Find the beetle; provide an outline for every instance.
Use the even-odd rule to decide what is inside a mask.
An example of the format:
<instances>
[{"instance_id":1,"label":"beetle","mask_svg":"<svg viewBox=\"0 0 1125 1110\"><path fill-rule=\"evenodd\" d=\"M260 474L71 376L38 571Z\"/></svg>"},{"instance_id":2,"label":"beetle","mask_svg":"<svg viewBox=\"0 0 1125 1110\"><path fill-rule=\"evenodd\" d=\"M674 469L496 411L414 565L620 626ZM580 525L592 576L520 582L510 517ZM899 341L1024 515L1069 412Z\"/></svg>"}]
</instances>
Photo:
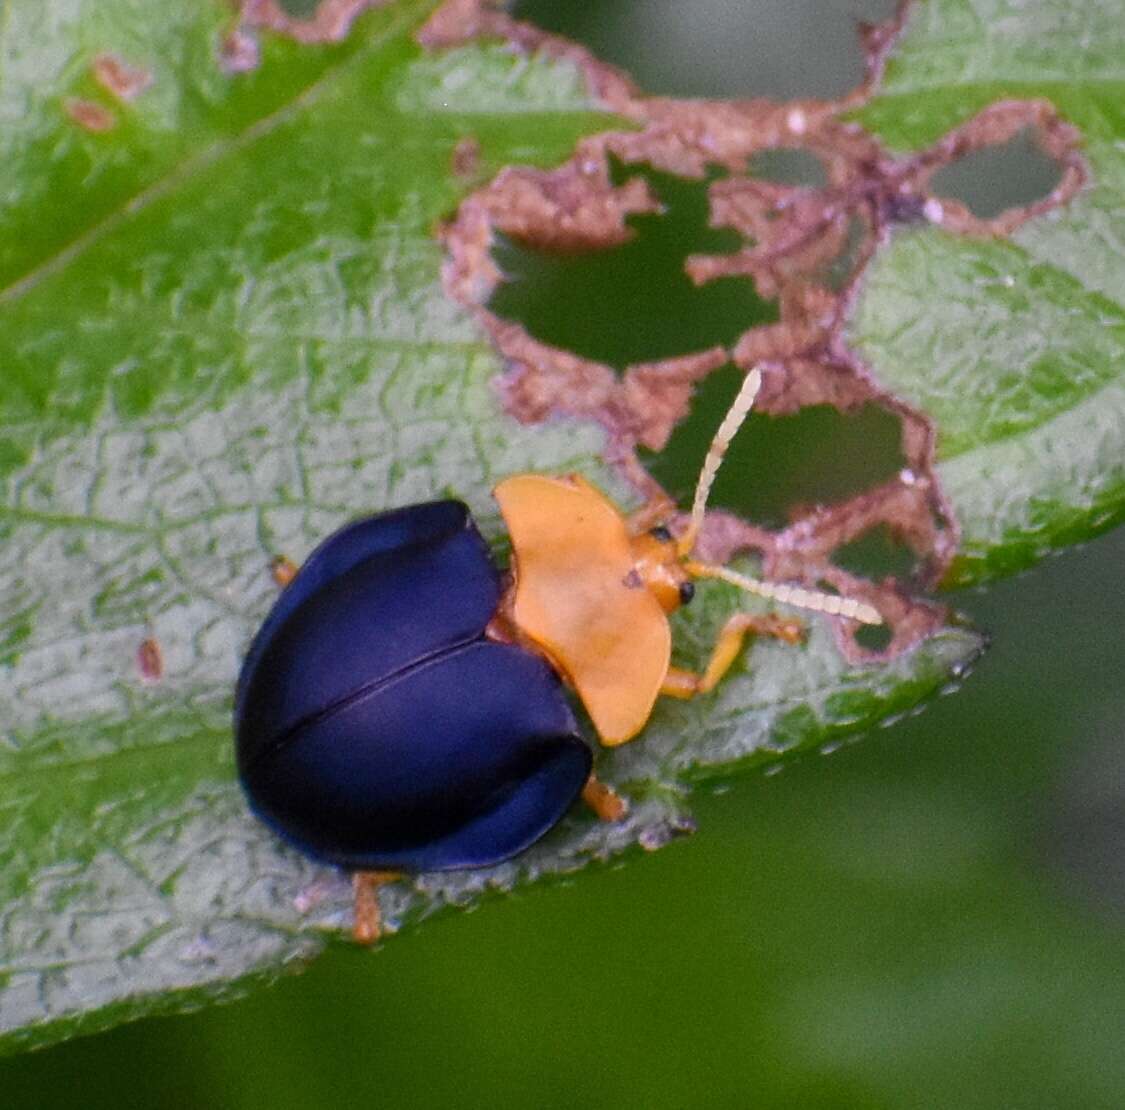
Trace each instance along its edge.
<instances>
[{"instance_id":1,"label":"beetle","mask_svg":"<svg viewBox=\"0 0 1125 1110\"><path fill-rule=\"evenodd\" d=\"M882 623L878 612L859 600L753 579L692 558L712 483L727 447L752 405L762 379L752 369L714 437L701 471L688 525L677 538L659 518L667 506L653 503L629 518L582 476L514 475L493 489L511 539L512 566L503 577L464 503L449 499L399 508L348 524L321 544L282 591L250 646L237 685L234 711L238 772L251 806L268 825L307 854L354 873L356 940L371 943L380 932L377 887L406 873L489 866L519 854L556 824L580 796L606 821L623 817L626 803L592 774L592 755L564 692L564 684L576 692L602 745L625 744L642 730L660 694L686 698L711 690L729 669L749 632L798 642L802 629L796 621L737 612L724 625L702 674L673 668L668 614L692 599L695 578L721 578L761 597L869 623Z\"/></svg>"}]
</instances>

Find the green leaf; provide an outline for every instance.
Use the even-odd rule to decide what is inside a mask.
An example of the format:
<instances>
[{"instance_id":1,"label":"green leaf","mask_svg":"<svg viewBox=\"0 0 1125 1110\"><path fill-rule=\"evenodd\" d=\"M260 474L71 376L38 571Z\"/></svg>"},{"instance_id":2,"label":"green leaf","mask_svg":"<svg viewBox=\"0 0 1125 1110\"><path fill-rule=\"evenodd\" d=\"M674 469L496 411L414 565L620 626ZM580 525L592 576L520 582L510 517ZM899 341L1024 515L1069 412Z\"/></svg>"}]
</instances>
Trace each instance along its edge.
<instances>
[{"instance_id":1,"label":"green leaf","mask_svg":"<svg viewBox=\"0 0 1125 1110\"><path fill-rule=\"evenodd\" d=\"M1053 548L1090 537L1125 519L1125 251L1121 235L1125 198L1125 5L1119 2L1053 0L1017 7L1003 0L930 0L914 7L878 94L859 118L900 151L921 149L996 100L1046 98L1080 130L1093 181L1080 195L1049 216L1028 221L1007 241L972 239L934 228L899 233L872 265L850 335L890 391L936 420L939 477L962 528L961 550L947 579L950 584L975 582L1029 566Z\"/></svg>"},{"instance_id":2,"label":"green leaf","mask_svg":"<svg viewBox=\"0 0 1125 1110\"><path fill-rule=\"evenodd\" d=\"M492 385L501 365L475 323L443 295L434 227L469 189L452 167L461 140L478 142L482 178L513 162L552 165L570 154L579 136L619 122L597 112L574 65L484 44L425 56L412 37L432 3L406 0L364 15L340 45L302 46L263 34L261 64L250 73L226 73L216 52L230 16L225 2L138 14L126 3L16 3L5 8L0 103L19 105L0 137L0 313L0 478L4 486L0 525L0 691L6 722L0 757L5 838L0 853L0 1046L9 1050L228 995L315 954L350 915L347 882L283 846L249 815L234 777L229 723L231 688L246 644L274 597L268 561L280 552L298 561L330 530L353 515L451 493L467 500L490 538L503 542L489 487L510 472L579 470L627 504L630 493L601 459L603 433L593 425L521 426L502 412ZM610 827L577 810L525 856L488 871L421 878L387 890L383 908L398 928L527 880L568 872L638 845L651 849L688 828L686 786L799 750L834 743L912 706L960 675L982 647L975 632L948 628L887 665L847 665L825 624L813 621L806 646L756 643L716 693L697 702L661 704L640 741L599 755L599 773L632 799L630 818ZM682 663L696 666L735 597L713 583L675 623ZM150 71L153 82L132 100L116 99L90 77L91 59L106 50ZM107 130L87 131L73 117L74 101L93 103L114 120ZM161 645L163 675L144 676L136 655L146 637ZM1101 352L1090 309L1072 346ZM872 320L874 277L860 319ZM895 260L912 241L902 236L888 254Z\"/></svg>"}]
</instances>

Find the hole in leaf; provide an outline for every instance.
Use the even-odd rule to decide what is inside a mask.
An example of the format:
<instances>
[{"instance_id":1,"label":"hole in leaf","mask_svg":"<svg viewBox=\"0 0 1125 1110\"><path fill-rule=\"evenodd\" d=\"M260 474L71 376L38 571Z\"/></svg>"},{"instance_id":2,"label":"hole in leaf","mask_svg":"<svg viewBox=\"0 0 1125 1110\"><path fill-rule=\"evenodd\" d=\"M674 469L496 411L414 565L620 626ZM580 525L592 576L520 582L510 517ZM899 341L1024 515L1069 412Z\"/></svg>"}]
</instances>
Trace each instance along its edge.
<instances>
[{"instance_id":1,"label":"hole in leaf","mask_svg":"<svg viewBox=\"0 0 1125 1110\"><path fill-rule=\"evenodd\" d=\"M990 219L1009 209L1033 203L1046 197L1058 184L1062 172L1058 164L1040 148L1031 129L1026 129L1010 140L974 151L937 171L931 180L931 190L937 195L959 200L979 219Z\"/></svg>"},{"instance_id":2,"label":"hole in leaf","mask_svg":"<svg viewBox=\"0 0 1125 1110\"><path fill-rule=\"evenodd\" d=\"M700 351L717 344L730 345L751 325L777 320L776 306L758 297L752 283L741 277L722 278L697 288L683 272L684 258L691 253L726 253L738 249L743 240L734 230L708 228L709 209L706 183L690 181L647 169L614 167L620 180L641 171L665 208L664 214L634 216L628 221L636 231L635 239L617 248L564 256L500 237L492 255L508 279L495 291L488 307L498 315L522 323L529 333L542 341L616 367Z\"/></svg>"},{"instance_id":3,"label":"hole in leaf","mask_svg":"<svg viewBox=\"0 0 1125 1110\"><path fill-rule=\"evenodd\" d=\"M597 3L560 3L556 0L519 0L514 7L515 16L583 43L599 57L626 70L649 92L681 96L766 96L779 99L809 97L835 98L855 87L864 77L864 60L856 22L886 20L894 14L894 0L779 0L759 0L752 4L716 0L601 0Z\"/></svg>"},{"instance_id":4,"label":"hole in leaf","mask_svg":"<svg viewBox=\"0 0 1125 1110\"><path fill-rule=\"evenodd\" d=\"M710 505L733 510L752 522L771 528L785 527L795 510L813 505L835 503L890 478L903 467L900 420L877 405L867 405L853 413L842 413L829 405L807 407L792 415L773 417L763 413L751 413L729 449L712 491ZM651 474L671 493L681 507L687 507L709 443L743 379L742 371L732 365L713 373L698 386L689 417L677 427L664 451L640 453Z\"/></svg>"},{"instance_id":5,"label":"hole in leaf","mask_svg":"<svg viewBox=\"0 0 1125 1110\"><path fill-rule=\"evenodd\" d=\"M279 0L279 5L284 14L292 18L307 21L314 17L321 0Z\"/></svg>"},{"instance_id":6,"label":"hole in leaf","mask_svg":"<svg viewBox=\"0 0 1125 1110\"><path fill-rule=\"evenodd\" d=\"M884 651L889 645L893 637L893 629L884 623L883 625L862 625L856 629L854 636L856 643L862 648L868 651L877 652Z\"/></svg>"},{"instance_id":7,"label":"hole in leaf","mask_svg":"<svg viewBox=\"0 0 1125 1110\"><path fill-rule=\"evenodd\" d=\"M752 176L777 183L815 188L824 188L828 182L826 171L820 159L809 150L778 148L759 152L750 159L749 171Z\"/></svg>"},{"instance_id":8,"label":"hole in leaf","mask_svg":"<svg viewBox=\"0 0 1125 1110\"><path fill-rule=\"evenodd\" d=\"M906 580L913 572L916 565L915 555L907 546L896 540L888 526L881 524L864 533L856 539L836 549L831 561L840 568L858 576L877 581L889 576Z\"/></svg>"}]
</instances>

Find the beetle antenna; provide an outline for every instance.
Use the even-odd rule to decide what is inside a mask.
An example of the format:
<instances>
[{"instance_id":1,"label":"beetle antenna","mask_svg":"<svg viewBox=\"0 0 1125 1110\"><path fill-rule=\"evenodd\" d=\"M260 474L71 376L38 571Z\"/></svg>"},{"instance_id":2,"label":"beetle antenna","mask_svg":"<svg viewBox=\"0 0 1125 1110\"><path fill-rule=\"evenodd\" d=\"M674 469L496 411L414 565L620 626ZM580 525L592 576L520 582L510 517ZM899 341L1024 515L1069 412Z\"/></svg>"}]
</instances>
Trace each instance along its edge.
<instances>
[{"instance_id":1,"label":"beetle antenna","mask_svg":"<svg viewBox=\"0 0 1125 1110\"><path fill-rule=\"evenodd\" d=\"M701 527L708 498L715 478L728 447L753 405L761 384L761 372L754 367L747 374L735 399L727 412L710 445L697 483L688 527L678 540L678 550L681 557L689 554L693 549Z\"/></svg>"},{"instance_id":2,"label":"beetle antenna","mask_svg":"<svg viewBox=\"0 0 1125 1110\"><path fill-rule=\"evenodd\" d=\"M871 625L880 625L884 623L880 613L872 606L859 600L781 583L772 583L740 574L726 568L692 561L684 564L684 568L694 577L719 579L739 587L749 593L785 604L808 610L847 618Z\"/></svg>"}]
</instances>

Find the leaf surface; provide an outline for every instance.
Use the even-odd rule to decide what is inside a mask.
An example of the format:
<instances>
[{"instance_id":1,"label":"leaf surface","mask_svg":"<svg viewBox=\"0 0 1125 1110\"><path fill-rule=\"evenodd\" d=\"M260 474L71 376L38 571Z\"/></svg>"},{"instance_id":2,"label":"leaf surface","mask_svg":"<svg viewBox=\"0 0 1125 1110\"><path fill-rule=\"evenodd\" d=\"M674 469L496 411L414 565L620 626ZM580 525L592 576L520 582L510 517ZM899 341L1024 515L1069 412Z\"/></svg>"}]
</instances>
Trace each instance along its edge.
<instances>
[{"instance_id":1,"label":"leaf surface","mask_svg":"<svg viewBox=\"0 0 1125 1110\"><path fill-rule=\"evenodd\" d=\"M433 4L407 0L364 14L341 44L308 46L263 33L258 67L230 73L218 59L230 12L218 0L179 12L110 3L17 0L5 8L0 77L0 175L0 377L0 692L6 720L0 750L0 1045L10 1050L227 995L316 953L349 916L348 883L281 845L249 815L235 779L229 721L232 685L246 644L275 596L268 563L280 552L299 562L325 534L352 516L447 494L467 500L489 538L503 542L490 487L507 473L579 471L628 504L630 492L602 460L603 431L581 421L525 427L503 413L494 385L500 361L470 317L443 294L435 226L471 187L455 166L463 139L479 145L478 181L513 163L550 166L570 155L579 136L620 123L597 110L573 64L484 44L424 55L412 35ZM798 750L832 743L910 707L958 677L982 648L975 632L949 627L889 664L847 665L824 622L813 621L803 648L758 642L719 690L699 702L661 704L640 741L599 755L599 774L631 797L630 818L611 827L577 810L527 854L491 870L420 878L387 891L384 909L397 928L528 880L568 872L636 846L653 848L690 827L685 786ZM912 318L908 255L941 232L898 238L870 282L856 331L882 374L895 328L878 302L903 281L902 319ZM1119 382L1103 363L1113 349L1088 289L1079 312L1066 311L1069 270L1053 266L1042 296L1066 322L1069 350L1098 370L1086 401ZM986 419L972 409L947 421L969 451L995 448L997 428L1015 420L1009 448L1042 431L1042 403L1018 391ZM680 665L697 665L736 597L712 583L675 623ZM106 50L149 72L152 82L132 99L112 96L90 76L94 58ZM967 469L957 504L969 538L972 499L991 497ZM1052 365L1052 421L1079 409ZM114 122L90 131L75 118L74 101L98 105ZM136 657L146 639L159 643L163 674L146 676ZM956 454L942 454L943 478L956 490ZM1071 502L1079 530L1090 527L1090 505ZM975 269L959 240L947 264ZM1031 252L1021 239L989 250ZM1039 273L1011 271L1038 291ZM935 260L914 262L919 282ZM1081 255L1083 230L1067 241Z\"/></svg>"}]
</instances>

